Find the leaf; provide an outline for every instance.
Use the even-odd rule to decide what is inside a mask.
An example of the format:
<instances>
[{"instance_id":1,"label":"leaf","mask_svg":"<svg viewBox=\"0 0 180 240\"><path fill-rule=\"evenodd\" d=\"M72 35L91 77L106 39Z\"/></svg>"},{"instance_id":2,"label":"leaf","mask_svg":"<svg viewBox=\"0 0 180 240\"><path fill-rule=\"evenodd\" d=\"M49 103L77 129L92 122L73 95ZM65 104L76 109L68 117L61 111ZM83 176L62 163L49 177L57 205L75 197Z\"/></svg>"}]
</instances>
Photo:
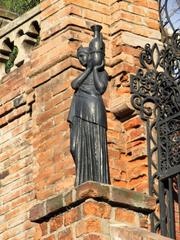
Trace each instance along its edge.
<instances>
[{"instance_id":1,"label":"leaf","mask_svg":"<svg viewBox=\"0 0 180 240\"><path fill-rule=\"evenodd\" d=\"M17 13L19 15L21 15L27 11L34 7L41 2L39 1L41 0L19 0L15 1L13 0L0 0L0 5L4 6L4 7L10 11Z\"/></svg>"}]
</instances>

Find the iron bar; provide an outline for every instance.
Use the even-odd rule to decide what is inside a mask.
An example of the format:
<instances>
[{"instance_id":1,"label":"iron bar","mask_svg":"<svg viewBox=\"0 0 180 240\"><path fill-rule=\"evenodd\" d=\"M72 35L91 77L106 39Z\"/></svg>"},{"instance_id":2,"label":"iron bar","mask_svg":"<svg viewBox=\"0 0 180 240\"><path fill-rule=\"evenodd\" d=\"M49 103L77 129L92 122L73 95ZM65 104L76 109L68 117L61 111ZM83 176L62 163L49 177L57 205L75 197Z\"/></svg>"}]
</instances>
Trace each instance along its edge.
<instances>
[{"instance_id":1,"label":"iron bar","mask_svg":"<svg viewBox=\"0 0 180 240\"><path fill-rule=\"evenodd\" d=\"M179 231L180 229L180 172L177 176L177 188L178 200L177 198L178 202L177 200L178 204L179 208L178 209L179 213L178 216L179 214L178 218L179 226Z\"/></svg>"},{"instance_id":2,"label":"iron bar","mask_svg":"<svg viewBox=\"0 0 180 240\"><path fill-rule=\"evenodd\" d=\"M147 133L147 145L148 161L148 171L149 187L149 195L152 196L153 196L153 185L152 172L151 165L152 167L152 163L151 159L152 161L151 150L150 134L150 124L149 120L150 122L149 118L146 123ZM155 228L154 217L154 213L151 213L150 217L151 221L151 230L153 233Z\"/></svg>"},{"instance_id":3,"label":"iron bar","mask_svg":"<svg viewBox=\"0 0 180 240\"><path fill-rule=\"evenodd\" d=\"M166 224L167 220L166 211L165 196L165 191L164 182L160 181L159 182L159 195L160 211L160 221L161 229L161 233L163 236L167 236L167 226Z\"/></svg>"},{"instance_id":4,"label":"iron bar","mask_svg":"<svg viewBox=\"0 0 180 240\"><path fill-rule=\"evenodd\" d=\"M175 222L174 209L175 211L174 206L173 190L173 180L171 176L169 179L168 177L168 210L169 216L168 220L169 224L169 237L175 239Z\"/></svg>"}]
</instances>

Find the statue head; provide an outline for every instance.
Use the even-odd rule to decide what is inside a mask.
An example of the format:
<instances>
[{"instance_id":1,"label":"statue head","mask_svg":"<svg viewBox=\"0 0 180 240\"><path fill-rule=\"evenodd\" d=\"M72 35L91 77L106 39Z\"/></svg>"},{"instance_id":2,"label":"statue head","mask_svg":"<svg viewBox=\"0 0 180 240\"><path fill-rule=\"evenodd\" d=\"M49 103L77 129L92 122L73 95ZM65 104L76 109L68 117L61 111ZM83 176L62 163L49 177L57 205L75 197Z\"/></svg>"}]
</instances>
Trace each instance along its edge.
<instances>
[{"instance_id":1,"label":"statue head","mask_svg":"<svg viewBox=\"0 0 180 240\"><path fill-rule=\"evenodd\" d=\"M88 59L89 55L89 48L88 47L84 47L80 46L77 51L77 56L79 60L79 61L83 66L87 66Z\"/></svg>"}]
</instances>

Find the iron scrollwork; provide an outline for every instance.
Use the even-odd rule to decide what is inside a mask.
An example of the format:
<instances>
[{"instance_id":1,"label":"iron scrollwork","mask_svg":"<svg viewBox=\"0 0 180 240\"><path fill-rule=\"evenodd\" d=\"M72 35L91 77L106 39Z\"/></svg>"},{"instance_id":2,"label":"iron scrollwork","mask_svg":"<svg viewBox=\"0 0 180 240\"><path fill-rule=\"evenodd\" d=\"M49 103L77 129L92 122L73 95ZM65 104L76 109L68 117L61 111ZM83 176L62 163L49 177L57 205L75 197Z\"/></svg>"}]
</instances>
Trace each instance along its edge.
<instances>
[{"instance_id":1,"label":"iron scrollwork","mask_svg":"<svg viewBox=\"0 0 180 240\"><path fill-rule=\"evenodd\" d=\"M170 234L168 235L167 216L162 216L163 212L168 204L165 199L172 196L173 187L171 187L174 178L179 178L180 172L180 92L180 31L178 28L168 40L169 41L164 43L163 47L159 47L155 43L151 48L150 44L146 44L140 55L140 61L142 68L137 71L136 75L131 75L131 82L132 104L140 113L141 118L147 122L147 130L149 179L150 194L157 197L157 202L160 202L161 207L160 216L154 213L152 227L154 231L160 230L162 234L167 236L174 237L175 235L174 231L175 227L172 223L169 229ZM157 192L155 185L158 181L159 189ZM168 214L173 216L173 210L169 209L170 213ZM163 188L164 193L160 193ZM161 219L165 219L163 224Z\"/></svg>"},{"instance_id":2,"label":"iron scrollwork","mask_svg":"<svg viewBox=\"0 0 180 240\"><path fill-rule=\"evenodd\" d=\"M145 47L142 52L140 57L140 61L142 66L146 71L139 69L136 75L131 76L131 83L132 103L135 109L139 110L142 119L147 120L154 115L156 120L158 118L156 126L158 128L160 139L160 143L164 142L165 135L167 135L169 145L175 144L175 140L179 139L179 137L173 137L175 130L171 130L172 122L173 120L173 125L176 130L176 132L180 131L180 123L179 119L180 115L180 51L179 47L180 43L180 31L175 31L175 32L172 38L171 45L164 45L163 49L159 49L156 43L151 47L148 43ZM169 165L167 169L173 166L180 166L180 159L172 159L175 154L169 153L171 156L172 162L170 159ZM160 167L161 172L165 172L166 169ZM166 130L168 133L164 134Z\"/></svg>"}]
</instances>

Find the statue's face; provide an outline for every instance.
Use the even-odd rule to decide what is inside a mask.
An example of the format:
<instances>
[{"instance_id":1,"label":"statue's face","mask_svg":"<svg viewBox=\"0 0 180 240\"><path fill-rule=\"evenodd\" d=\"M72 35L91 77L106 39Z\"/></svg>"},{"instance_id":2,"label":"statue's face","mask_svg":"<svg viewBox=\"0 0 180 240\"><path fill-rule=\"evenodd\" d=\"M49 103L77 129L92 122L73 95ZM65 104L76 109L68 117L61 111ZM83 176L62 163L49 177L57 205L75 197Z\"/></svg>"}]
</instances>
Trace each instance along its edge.
<instances>
[{"instance_id":1,"label":"statue's face","mask_svg":"<svg viewBox=\"0 0 180 240\"><path fill-rule=\"evenodd\" d=\"M81 52L78 54L78 58L80 62L83 66L86 66L87 65L88 57L88 53L82 52Z\"/></svg>"}]
</instances>

